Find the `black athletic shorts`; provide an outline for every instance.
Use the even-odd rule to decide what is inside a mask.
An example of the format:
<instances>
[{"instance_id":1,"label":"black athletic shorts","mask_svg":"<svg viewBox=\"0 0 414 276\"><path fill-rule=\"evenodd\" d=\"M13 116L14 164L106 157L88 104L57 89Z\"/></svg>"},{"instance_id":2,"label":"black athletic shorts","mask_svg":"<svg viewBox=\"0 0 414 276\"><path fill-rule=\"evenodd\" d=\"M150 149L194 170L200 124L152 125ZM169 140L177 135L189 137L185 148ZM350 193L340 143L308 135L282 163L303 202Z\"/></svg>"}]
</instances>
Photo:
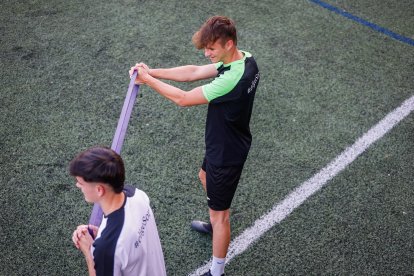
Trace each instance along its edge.
<instances>
[{"instance_id":1,"label":"black athletic shorts","mask_svg":"<svg viewBox=\"0 0 414 276\"><path fill-rule=\"evenodd\" d=\"M236 166L227 166L219 167L212 164L208 162L205 158L202 165L202 169L206 172L206 179L207 199L209 208L216 211L223 211L229 209L237 187L242 171L244 164Z\"/></svg>"}]
</instances>

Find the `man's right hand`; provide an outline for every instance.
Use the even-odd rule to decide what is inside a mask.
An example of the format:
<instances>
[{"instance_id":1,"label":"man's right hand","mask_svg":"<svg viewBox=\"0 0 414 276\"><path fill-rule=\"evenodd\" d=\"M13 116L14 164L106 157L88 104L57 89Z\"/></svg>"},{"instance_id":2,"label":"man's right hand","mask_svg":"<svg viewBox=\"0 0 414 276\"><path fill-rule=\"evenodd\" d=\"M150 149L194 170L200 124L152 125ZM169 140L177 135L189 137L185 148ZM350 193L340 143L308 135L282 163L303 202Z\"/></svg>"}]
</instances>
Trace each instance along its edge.
<instances>
[{"instance_id":1,"label":"man's right hand","mask_svg":"<svg viewBox=\"0 0 414 276\"><path fill-rule=\"evenodd\" d=\"M142 63L138 63L129 70L129 74L131 78L132 76L135 71L138 71L138 75L135 82L137 84L145 84L144 80L147 74L149 74L150 69L146 64L141 62Z\"/></svg>"}]
</instances>

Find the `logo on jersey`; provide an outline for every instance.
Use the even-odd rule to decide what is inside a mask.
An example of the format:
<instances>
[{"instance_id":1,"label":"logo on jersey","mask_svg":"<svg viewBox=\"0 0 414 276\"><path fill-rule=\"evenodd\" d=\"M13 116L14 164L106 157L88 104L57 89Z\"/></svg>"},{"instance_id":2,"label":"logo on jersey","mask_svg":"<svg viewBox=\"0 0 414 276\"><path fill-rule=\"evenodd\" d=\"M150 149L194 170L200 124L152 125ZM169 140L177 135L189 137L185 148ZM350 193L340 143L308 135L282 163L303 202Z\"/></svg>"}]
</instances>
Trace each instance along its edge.
<instances>
[{"instance_id":1,"label":"logo on jersey","mask_svg":"<svg viewBox=\"0 0 414 276\"><path fill-rule=\"evenodd\" d=\"M142 218L142 225L138 233L138 238L134 245L135 245L135 248L138 248L141 243L143 236L144 238L146 226L151 216L149 211L148 209L146 216L145 214Z\"/></svg>"},{"instance_id":2,"label":"logo on jersey","mask_svg":"<svg viewBox=\"0 0 414 276\"><path fill-rule=\"evenodd\" d=\"M260 78L260 74L258 72L255 76L254 80L252 82L250 87L248 88L247 93L249 94L253 91L255 90L257 83L258 82Z\"/></svg>"}]
</instances>

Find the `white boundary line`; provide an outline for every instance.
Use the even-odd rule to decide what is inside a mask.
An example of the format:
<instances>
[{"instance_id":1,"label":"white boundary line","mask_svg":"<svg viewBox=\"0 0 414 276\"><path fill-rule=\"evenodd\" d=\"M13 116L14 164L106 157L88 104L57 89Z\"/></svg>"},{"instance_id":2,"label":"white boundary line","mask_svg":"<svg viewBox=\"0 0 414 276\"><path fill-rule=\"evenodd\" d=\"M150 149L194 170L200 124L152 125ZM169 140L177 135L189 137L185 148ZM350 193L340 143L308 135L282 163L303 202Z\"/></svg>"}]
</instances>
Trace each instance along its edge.
<instances>
[{"instance_id":1,"label":"white boundary line","mask_svg":"<svg viewBox=\"0 0 414 276\"><path fill-rule=\"evenodd\" d=\"M231 242L225 263L229 263L233 258L242 253L272 227L279 223L289 215L312 195L321 189L330 180L342 171L375 142L381 138L414 110L414 96L412 96L401 104L402 105L390 113L361 137L351 146L346 149L325 167L290 193L286 198L272 208L269 212L258 219L252 226L248 228ZM211 263L211 258L210 261L197 269L190 274L192 276L201 275L209 270Z\"/></svg>"}]
</instances>

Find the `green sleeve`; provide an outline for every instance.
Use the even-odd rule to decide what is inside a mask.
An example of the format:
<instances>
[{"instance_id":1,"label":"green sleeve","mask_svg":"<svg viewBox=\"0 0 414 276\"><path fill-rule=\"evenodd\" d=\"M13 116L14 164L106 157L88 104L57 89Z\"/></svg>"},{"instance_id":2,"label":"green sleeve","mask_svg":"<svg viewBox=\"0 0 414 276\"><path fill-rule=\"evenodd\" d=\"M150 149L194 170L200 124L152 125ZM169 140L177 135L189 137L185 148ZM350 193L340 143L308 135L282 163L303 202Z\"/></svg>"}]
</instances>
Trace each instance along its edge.
<instances>
[{"instance_id":1,"label":"green sleeve","mask_svg":"<svg viewBox=\"0 0 414 276\"><path fill-rule=\"evenodd\" d=\"M235 63L230 66L232 66L231 70L226 71L222 74L217 77L210 83L202 86L203 93L205 97L209 102L213 100L230 92L237 84L241 78L243 74L244 66L244 62L238 62L240 63Z\"/></svg>"}]
</instances>

